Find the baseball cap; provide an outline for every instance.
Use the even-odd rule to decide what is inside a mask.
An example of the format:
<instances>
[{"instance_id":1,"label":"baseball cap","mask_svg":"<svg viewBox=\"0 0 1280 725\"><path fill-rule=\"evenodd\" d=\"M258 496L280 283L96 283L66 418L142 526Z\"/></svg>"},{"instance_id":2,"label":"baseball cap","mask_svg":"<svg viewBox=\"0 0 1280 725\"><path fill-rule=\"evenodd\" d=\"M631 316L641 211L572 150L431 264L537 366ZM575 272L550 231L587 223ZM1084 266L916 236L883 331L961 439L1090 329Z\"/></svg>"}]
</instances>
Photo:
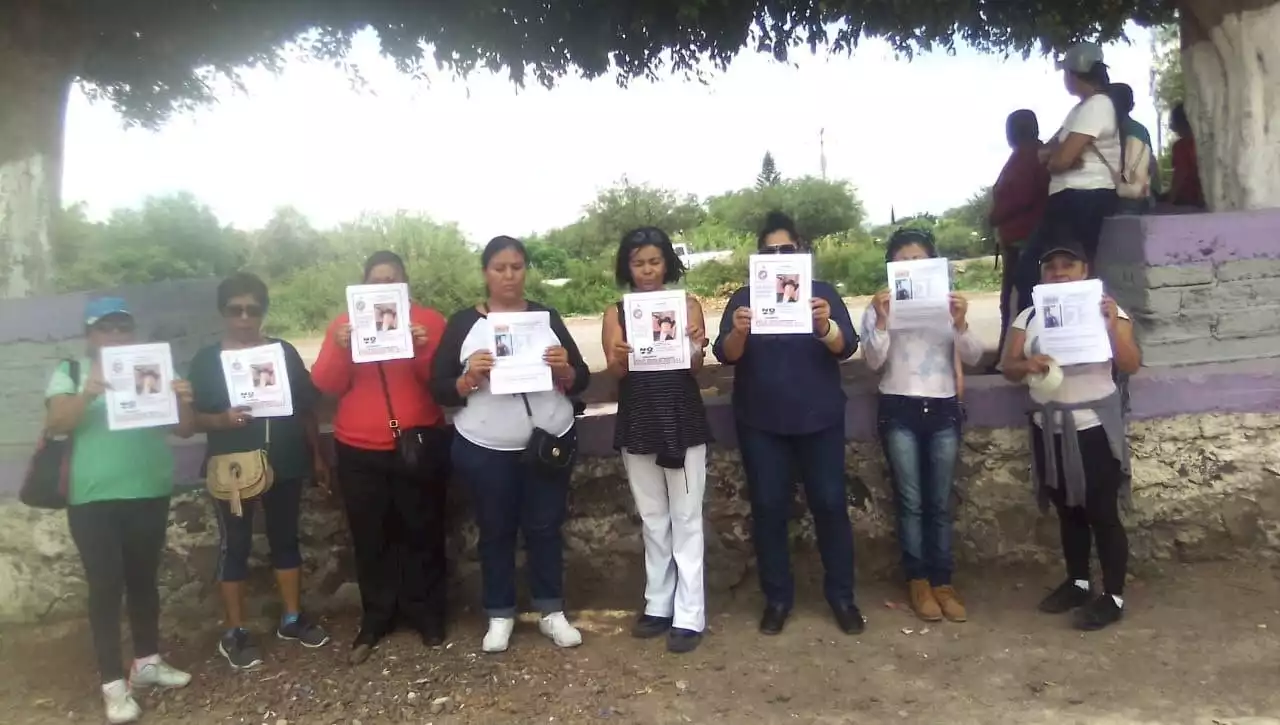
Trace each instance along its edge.
<instances>
[{"instance_id":1,"label":"baseball cap","mask_svg":"<svg viewBox=\"0 0 1280 725\"><path fill-rule=\"evenodd\" d=\"M1096 43L1086 42L1081 42L1070 47L1062 58L1058 60L1056 65L1059 70L1066 70L1076 73L1089 73L1097 63L1104 63L1104 56L1102 47Z\"/></svg>"},{"instance_id":2,"label":"baseball cap","mask_svg":"<svg viewBox=\"0 0 1280 725\"><path fill-rule=\"evenodd\" d=\"M1082 245L1071 239L1056 241L1047 247L1040 255L1039 260L1041 264L1045 263L1051 257L1058 254L1065 254L1071 256L1080 261L1087 261L1088 257Z\"/></svg>"},{"instance_id":3,"label":"baseball cap","mask_svg":"<svg viewBox=\"0 0 1280 725\"><path fill-rule=\"evenodd\" d=\"M118 297L104 297L91 300L86 304L85 313L85 326L91 326L103 318L110 315L124 315L132 317L132 315L123 299Z\"/></svg>"}]
</instances>

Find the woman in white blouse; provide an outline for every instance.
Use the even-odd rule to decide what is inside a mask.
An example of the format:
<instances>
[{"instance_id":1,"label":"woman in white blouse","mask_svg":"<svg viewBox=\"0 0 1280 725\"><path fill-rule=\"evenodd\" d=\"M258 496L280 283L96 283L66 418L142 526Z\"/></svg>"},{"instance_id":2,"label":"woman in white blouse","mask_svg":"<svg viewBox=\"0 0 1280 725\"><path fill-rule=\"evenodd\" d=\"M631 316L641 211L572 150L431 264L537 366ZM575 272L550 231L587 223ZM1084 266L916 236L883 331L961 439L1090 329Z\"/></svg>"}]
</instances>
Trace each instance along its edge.
<instances>
[{"instance_id":1,"label":"woman in white blouse","mask_svg":"<svg viewBox=\"0 0 1280 725\"><path fill-rule=\"evenodd\" d=\"M862 331L865 358L870 369L880 371L878 429L895 490L903 573L908 580L913 611L925 621L966 621L967 613L952 584L952 520L950 501L960 438L962 412L958 396L963 364L977 365L982 354L982 343L968 330L966 299L953 293L950 302L951 325L949 329L888 329L892 292L887 289L877 294L863 316ZM899 229L887 243L886 261L907 261L937 257L931 233L917 229Z\"/></svg>"}]
</instances>

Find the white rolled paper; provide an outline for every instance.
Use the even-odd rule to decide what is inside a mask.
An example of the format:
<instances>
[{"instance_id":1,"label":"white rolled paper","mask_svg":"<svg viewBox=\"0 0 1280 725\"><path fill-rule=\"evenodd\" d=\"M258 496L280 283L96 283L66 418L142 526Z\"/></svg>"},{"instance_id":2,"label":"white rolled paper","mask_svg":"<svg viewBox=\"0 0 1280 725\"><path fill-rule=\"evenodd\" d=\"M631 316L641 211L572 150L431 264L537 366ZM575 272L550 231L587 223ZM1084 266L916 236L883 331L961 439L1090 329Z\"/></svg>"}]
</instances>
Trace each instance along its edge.
<instances>
[{"instance_id":1,"label":"white rolled paper","mask_svg":"<svg viewBox=\"0 0 1280 725\"><path fill-rule=\"evenodd\" d=\"M1047 372L1040 374L1030 374L1026 376L1025 381L1029 388L1037 393L1045 395L1051 394L1061 385L1064 375L1061 367L1056 363L1051 362Z\"/></svg>"}]
</instances>

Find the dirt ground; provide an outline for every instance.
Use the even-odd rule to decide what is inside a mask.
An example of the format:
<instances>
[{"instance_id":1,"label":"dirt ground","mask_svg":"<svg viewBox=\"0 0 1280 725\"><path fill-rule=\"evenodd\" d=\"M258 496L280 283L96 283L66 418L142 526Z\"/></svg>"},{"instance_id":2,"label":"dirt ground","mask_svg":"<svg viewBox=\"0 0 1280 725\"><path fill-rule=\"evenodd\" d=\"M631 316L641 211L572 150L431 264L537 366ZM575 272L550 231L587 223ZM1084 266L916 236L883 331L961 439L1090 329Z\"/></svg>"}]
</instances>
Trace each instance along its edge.
<instances>
[{"instance_id":1,"label":"dirt ground","mask_svg":"<svg viewBox=\"0 0 1280 725\"><path fill-rule=\"evenodd\" d=\"M609 723L676 724L1024 723L1029 725L1174 723L1259 725L1280 714L1280 586L1272 570L1215 564L1176 566L1130 585L1127 620L1107 631L1086 635L1070 630L1065 619L1037 614L1033 607L1053 578L1045 572L1005 572L959 581L970 605L970 623L925 625L905 612L897 587L884 582L862 583L859 594L869 630L861 637L847 637L836 631L818 593L818 573L808 566L801 576L800 605L782 636L765 638L754 630L760 601L751 581L711 602L712 620L704 645L690 656L667 655L660 641L635 641L626 632L632 613L612 608L631 593L615 587L573 592L573 601L595 607L573 613L587 637L582 648L559 652L538 634L531 618L521 621L509 653L483 656L478 650L483 621L475 611L462 612L446 647L426 651L410 634L395 635L362 667L344 664L355 621L354 613L327 619L336 641L325 650L307 651L264 638L269 662L257 672L233 674L213 652L217 629L167 626L171 661L194 672L195 681L187 690L145 695L146 723L306 725ZM101 722L86 625L79 622L0 630L0 721L10 725Z\"/></svg>"}]
</instances>

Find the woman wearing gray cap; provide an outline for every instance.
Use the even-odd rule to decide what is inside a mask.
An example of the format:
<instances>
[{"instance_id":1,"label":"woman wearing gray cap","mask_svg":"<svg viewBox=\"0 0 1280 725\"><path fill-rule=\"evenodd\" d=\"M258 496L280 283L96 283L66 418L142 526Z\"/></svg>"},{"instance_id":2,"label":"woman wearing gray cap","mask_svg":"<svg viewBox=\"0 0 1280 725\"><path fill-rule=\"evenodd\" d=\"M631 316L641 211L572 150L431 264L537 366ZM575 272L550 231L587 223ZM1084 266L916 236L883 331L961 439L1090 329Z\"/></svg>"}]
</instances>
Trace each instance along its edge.
<instances>
[{"instance_id":1,"label":"woman wearing gray cap","mask_svg":"<svg viewBox=\"0 0 1280 725\"><path fill-rule=\"evenodd\" d=\"M1049 197L1041 227L1033 237L1030 248L1020 261L1017 284L1019 305L1023 310L1031 304L1031 288L1040 281L1038 261L1044 246L1044 230L1054 224L1068 223L1091 263L1095 260L1104 219L1117 210L1116 172L1124 168L1121 138L1124 120L1108 93L1110 79L1101 46L1093 43L1080 43L1071 47L1058 63L1067 91L1080 100L1067 115L1061 127L1040 151L1040 157L1050 173Z\"/></svg>"}]
</instances>

